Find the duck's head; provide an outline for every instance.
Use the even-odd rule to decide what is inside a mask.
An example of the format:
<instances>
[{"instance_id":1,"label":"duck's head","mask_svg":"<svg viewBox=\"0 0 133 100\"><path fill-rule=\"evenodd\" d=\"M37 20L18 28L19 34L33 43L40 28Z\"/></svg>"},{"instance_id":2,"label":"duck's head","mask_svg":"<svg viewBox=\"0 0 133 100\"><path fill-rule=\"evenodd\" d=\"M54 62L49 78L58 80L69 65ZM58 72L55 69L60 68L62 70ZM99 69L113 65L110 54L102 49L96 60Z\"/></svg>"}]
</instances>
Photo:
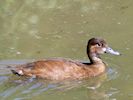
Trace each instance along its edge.
<instances>
[{"instance_id":1,"label":"duck's head","mask_svg":"<svg viewBox=\"0 0 133 100\"><path fill-rule=\"evenodd\" d=\"M116 51L113 50L113 49L109 47L105 40L100 38L91 38L88 42L87 48L87 52L89 59L90 57L91 62L93 62L92 56L93 57L101 58L99 56L100 54L109 53L115 55L120 55L120 53Z\"/></svg>"}]
</instances>

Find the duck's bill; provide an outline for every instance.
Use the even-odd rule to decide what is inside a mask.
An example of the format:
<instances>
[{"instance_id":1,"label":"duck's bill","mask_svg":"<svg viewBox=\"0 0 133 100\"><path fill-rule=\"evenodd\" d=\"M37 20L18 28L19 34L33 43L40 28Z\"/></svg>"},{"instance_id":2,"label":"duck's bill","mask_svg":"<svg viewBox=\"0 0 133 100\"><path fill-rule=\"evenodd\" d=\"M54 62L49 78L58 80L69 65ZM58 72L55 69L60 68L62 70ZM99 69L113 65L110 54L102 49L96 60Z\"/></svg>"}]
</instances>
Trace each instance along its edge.
<instances>
[{"instance_id":1,"label":"duck's bill","mask_svg":"<svg viewBox=\"0 0 133 100\"><path fill-rule=\"evenodd\" d=\"M115 51L111 48L110 47L106 48L106 51L104 52L109 53L115 55L122 55L117 51Z\"/></svg>"}]
</instances>

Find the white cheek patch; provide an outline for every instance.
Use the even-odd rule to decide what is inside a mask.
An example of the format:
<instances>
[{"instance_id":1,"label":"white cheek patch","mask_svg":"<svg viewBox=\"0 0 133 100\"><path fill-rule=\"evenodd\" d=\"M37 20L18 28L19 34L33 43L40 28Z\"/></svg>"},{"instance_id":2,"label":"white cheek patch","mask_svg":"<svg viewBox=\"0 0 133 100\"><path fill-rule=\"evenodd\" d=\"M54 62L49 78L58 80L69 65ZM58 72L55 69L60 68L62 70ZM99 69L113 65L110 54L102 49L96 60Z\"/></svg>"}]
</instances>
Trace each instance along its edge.
<instances>
[{"instance_id":1,"label":"white cheek patch","mask_svg":"<svg viewBox=\"0 0 133 100\"><path fill-rule=\"evenodd\" d=\"M105 53L106 49L106 48L102 48L102 49Z\"/></svg>"}]
</instances>

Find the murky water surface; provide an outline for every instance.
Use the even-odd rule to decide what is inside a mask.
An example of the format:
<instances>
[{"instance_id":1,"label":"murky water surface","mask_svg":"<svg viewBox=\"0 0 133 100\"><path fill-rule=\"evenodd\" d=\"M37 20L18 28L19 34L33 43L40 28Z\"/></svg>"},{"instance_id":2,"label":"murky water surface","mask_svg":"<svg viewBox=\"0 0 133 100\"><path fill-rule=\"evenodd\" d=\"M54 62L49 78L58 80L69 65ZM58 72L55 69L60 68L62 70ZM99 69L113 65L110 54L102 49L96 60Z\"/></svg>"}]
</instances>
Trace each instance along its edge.
<instances>
[{"instance_id":1,"label":"murky water surface","mask_svg":"<svg viewBox=\"0 0 133 100\"><path fill-rule=\"evenodd\" d=\"M133 0L1 0L0 3L0 100L66 100L133 100L133 74L132 70L133 68L132 64L133 54L133 13ZM87 79L74 81L54 82L50 82L45 80L37 79L30 78L30 79L24 77L22 78L15 76L11 74L9 65L12 66L32 61L35 59L47 58L58 57L68 58L85 61L89 61L86 54L86 42L92 37L102 37L106 39L112 48L116 49L122 53L122 56L117 57L109 55L103 55L102 58L108 65L107 74L91 79Z\"/></svg>"}]
</instances>

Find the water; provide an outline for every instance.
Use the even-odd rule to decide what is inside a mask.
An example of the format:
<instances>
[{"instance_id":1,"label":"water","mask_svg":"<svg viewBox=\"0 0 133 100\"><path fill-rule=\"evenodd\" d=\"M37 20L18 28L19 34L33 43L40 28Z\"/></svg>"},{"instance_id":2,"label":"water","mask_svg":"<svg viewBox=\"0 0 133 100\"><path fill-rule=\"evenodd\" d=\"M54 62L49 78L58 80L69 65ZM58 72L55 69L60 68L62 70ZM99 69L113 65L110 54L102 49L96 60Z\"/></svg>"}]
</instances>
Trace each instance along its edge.
<instances>
[{"instance_id":1,"label":"water","mask_svg":"<svg viewBox=\"0 0 133 100\"><path fill-rule=\"evenodd\" d=\"M44 99L51 100L82 100L80 99L89 100L133 100L133 77L132 68L133 50L132 52L133 46L132 38L133 36L133 11L133 0L114 0L116 1L108 0L55 0L1 0L0 3L0 96L1 100L40 100ZM117 57L109 55L103 55L102 58L108 65L107 75L100 76L96 78L92 79L88 79L75 81L65 82L48 82L44 80L40 80L23 78L18 77L11 74L10 69L7 65L11 65L12 66L32 61L36 59L48 58L55 57L59 57L68 58L85 61L89 61L86 54L86 42L92 37L102 37L106 39L110 46L122 53L122 56Z\"/></svg>"}]
</instances>

